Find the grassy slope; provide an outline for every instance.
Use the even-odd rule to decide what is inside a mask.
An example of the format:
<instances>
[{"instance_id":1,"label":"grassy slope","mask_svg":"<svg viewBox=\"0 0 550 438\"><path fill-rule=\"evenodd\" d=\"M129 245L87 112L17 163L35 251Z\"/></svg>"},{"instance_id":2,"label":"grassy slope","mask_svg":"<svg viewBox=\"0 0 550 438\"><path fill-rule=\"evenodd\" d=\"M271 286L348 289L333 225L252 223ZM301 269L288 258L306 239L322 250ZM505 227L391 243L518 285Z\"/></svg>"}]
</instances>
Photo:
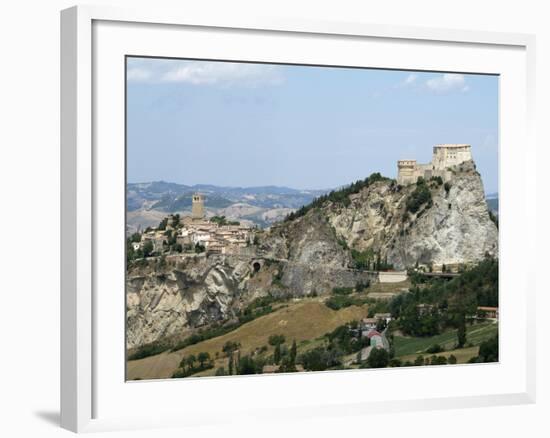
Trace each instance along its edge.
<instances>
[{"instance_id":1,"label":"grassy slope","mask_svg":"<svg viewBox=\"0 0 550 438\"><path fill-rule=\"evenodd\" d=\"M420 353L424 353L426 349L437 343L447 350L454 348L456 341L456 330L450 330L446 332L432 337L420 338L415 338L398 336L394 336L395 354L396 357L411 355L415 357ZM497 334L498 330L498 324L491 322L473 325L467 327L467 343L477 346L485 340Z\"/></svg>"},{"instance_id":2,"label":"grassy slope","mask_svg":"<svg viewBox=\"0 0 550 438\"><path fill-rule=\"evenodd\" d=\"M318 300L305 300L291 303L286 307L252 321L231 332L219 337L207 340L175 352L168 352L127 363L127 375L129 380L140 379L169 378L176 369L183 356L207 352L213 357L222 350L223 345L228 341L241 342L241 354L246 354L250 351L268 344L269 335L282 334L286 337L289 346L294 338L298 343L304 340L313 340L349 321L358 320L367 316L368 311L367 306L353 306L336 311L330 309ZM216 362L216 367L224 363L221 359ZM200 374L212 374L213 370Z\"/></svg>"}]
</instances>

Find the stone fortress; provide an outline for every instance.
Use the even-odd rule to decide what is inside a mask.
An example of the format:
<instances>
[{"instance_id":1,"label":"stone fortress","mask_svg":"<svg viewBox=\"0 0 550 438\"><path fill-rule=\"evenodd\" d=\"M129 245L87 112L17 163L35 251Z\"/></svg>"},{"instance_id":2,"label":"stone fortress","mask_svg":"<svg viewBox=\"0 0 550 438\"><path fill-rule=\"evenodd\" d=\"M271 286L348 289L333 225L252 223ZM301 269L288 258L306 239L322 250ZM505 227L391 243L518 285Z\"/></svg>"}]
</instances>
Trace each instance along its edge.
<instances>
[{"instance_id":1,"label":"stone fortress","mask_svg":"<svg viewBox=\"0 0 550 438\"><path fill-rule=\"evenodd\" d=\"M440 176L444 181L448 181L452 175L450 168L466 161L473 160L471 152L471 146L468 144L441 144L433 147L433 154L431 162L426 164L419 164L415 160L407 159L397 161L398 171L397 182L402 185L415 184L419 176L427 179Z\"/></svg>"}]
</instances>

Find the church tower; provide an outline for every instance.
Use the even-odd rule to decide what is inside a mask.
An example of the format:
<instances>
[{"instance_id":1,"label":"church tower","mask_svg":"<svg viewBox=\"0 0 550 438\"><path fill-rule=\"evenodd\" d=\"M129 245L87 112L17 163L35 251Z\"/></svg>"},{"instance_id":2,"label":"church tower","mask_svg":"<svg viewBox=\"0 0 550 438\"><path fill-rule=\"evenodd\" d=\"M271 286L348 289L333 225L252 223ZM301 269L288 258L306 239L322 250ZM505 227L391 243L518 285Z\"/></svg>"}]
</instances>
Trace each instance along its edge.
<instances>
[{"instance_id":1,"label":"church tower","mask_svg":"<svg viewBox=\"0 0 550 438\"><path fill-rule=\"evenodd\" d=\"M197 220L199 219L203 219L204 217L204 199L202 195L198 193L195 193L192 198L192 218Z\"/></svg>"}]
</instances>

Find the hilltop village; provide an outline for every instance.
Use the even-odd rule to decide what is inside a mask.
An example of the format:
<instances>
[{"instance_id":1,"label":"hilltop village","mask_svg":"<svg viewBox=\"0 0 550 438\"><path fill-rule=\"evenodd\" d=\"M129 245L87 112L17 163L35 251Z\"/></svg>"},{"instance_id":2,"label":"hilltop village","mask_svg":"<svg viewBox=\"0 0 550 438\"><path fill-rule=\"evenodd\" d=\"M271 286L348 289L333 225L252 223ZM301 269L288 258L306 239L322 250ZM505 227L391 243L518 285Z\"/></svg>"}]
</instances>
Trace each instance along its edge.
<instances>
[{"instance_id":1,"label":"hilltop village","mask_svg":"<svg viewBox=\"0 0 550 438\"><path fill-rule=\"evenodd\" d=\"M228 220L223 216L214 216L209 219L205 217L204 198L200 193L194 193L192 200L192 215L181 217L177 214L169 215L155 228L148 228L142 233L137 232L130 237L131 245L129 251L134 258L146 257L153 254L184 253L230 254L235 253L253 243L254 229L235 221Z\"/></svg>"}]
</instances>

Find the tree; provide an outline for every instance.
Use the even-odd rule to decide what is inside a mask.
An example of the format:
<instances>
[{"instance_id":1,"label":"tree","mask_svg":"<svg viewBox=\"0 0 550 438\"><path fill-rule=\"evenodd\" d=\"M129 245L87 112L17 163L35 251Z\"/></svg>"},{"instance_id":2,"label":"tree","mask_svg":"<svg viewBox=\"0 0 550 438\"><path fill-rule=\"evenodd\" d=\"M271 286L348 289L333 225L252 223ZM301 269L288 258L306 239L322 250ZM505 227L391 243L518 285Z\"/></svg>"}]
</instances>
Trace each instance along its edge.
<instances>
[{"instance_id":1,"label":"tree","mask_svg":"<svg viewBox=\"0 0 550 438\"><path fill-rule=\"evenodd\" d=\"M185 364L187 365L189 370L192 370L196 361L196 357L192 354L188 356L187 357L185 360Z\"/></svg>"},{"instance_id":2,"label":"tree","mask_svg":"<svg viewBox=\"0 0 550 438\"><path fill-rule=\"evenodd\" d=\"M284 335L271 335L268 340L268 343L272 346L276 346L284 343L285 342L285 338Z\"/></svg>"},{"instance_id":3,"label":"tree","mask_svg":"<svg viewBox=\"0 0 550 438\"><path fill-rule=\"evenodd\" d=\"M448 358L447 362L449 363L447 364L455 364L457 363L457 359L452 353Z\"/></svg>"},{"instance_id":4,"label":"tree","mask_svg":"<svg viewBox=\"0 0 550 438\"><path fill-rule=\"evenodd\" d=\"M292 345L290 352L290 364L293 368L295 365L296 358L297 352L297 347L296 342L294 339Z\"/></svg>"},{"instance_id":5,"label":"tree","mask_svg":"<svg viewBox=\"0 0 550 438\"><path fill-rule=\"evenodd\" d=\"M481 343L479 349L479 362L497 362L499 359L499 355L498 336L489 339Z\"/></svg>"},{"instance_id":6,"label":"tree","mask_svg":"<svg viewBox=\"0 0 550 438\"><path fill-rule=\"evenodd\" d=\"M228 356L228 375L233 375L233 352L231 351Z\"/></svg>"},{"instance_id":7,"label":"tree","mask_svg":"<svg viewBox=\"0 0 550 438\"><path fill-rule=\"evenodd\" d=\"M381 348L373 348L370 353L366 361L366 365L370 368L383 368L388 366L389 362L389 354L385 349Z\"/></svg>"},{"instance_id":8,"label":"tree","mask_svg":"<svg viewBox=\"0 0 550 438\"><path fill-rule=\"evenodd\" d=\"M279 364L281 357L281 343L280 345L279 343L275 345L274 354L274 360L275 364Z\"/></svg>"},{"instance_id":9,"label":"tree","mask_svg":"<svg viewBox=\"0 0 550 438\"><path fill-rule=\"evenodd\" d=\"M127 239L126 250L127 263L129 263L134 259L135 255L133 245L130 239Z\"/></svg>"},{"instance_id":10,"label":"tree","mask_svg":"<svg viewBox=\"0 0 550 438\"><path fill-rule=\"evenodd\" d=\"M222 352L226 354L226 355L230 355L231 354L239 348L240 344L236 342L231 341L227 341L222 348Z\"/></svg>"},{"instance_id":11,"label":"tree","mask_svg":"<svg viewBox=\"0 0 550 438\"><path fill-rule=\"evenodd\" d=\"M394 358L389 361L389 366L392 367L401 367L403 365L401 360L397 358Z\"/></svg>"},{"instance_id":12,"label":"tree","mask_svg":"<svg viewBox=\"0 0 550 438\"><path fill-rule=\"evenodd\" d=\"M151 240L147 240L143 245L143 249L142 247L144 257L150 257L152 254L154 250L154 246Z\"/></svg>"},{"instance_id":13,"label":"tree","mask_svg":"<svg viewBox=\"0 0 550 438\"><path fill-rule=\"evenodd\" d=\"M415 359L414 364L416 366L421 366L425 364L424 356L420 355Z\"/></svg>"},{"instance_id":14,"label":"tree","mask_svg":"<svg viewBox=\"0 0 550 438\"><path fill-rule=\"evenodd\" d=\"M168 222L168 218L164 218L159 224L157 228L157 230L162 231L164 231L166 228Z\"/></svg>"},{"instance_id":15,"label":"tree","mask_svg":"<svg viewBox=\"0 0 550 438\"><path fill-rule=\"evenodd\" d=\"M179 225L180 221L180 216L179 214L175 214L173 217L172 225L175 227Z\"/></svg>"},{"instance_id":16,"label":"tree","mask_svg":"<svg viewBox=\"0 0 550 438\"><path fill-rule=\"evenodd\" d=\"M204 246L197 242L195 246L195 252L197 253L201 253L205 252L205 248Z\"/></svg>"},{"instance_id":17,"label":"tree","mask_svg":"<svg viewBox=\"0 0 550 438\"><path fill-rule=\"evenodd\" d=\"M241 357L238 362L238 374L243 375L256 374L257 368L256 370L256 365L253 358L248 355L244 355L246 356Z\"/></svg>"},{"instance_id":18,"label":"tree","mask_svg":"<svg viewBox=\"0 0 550 438\"><path fill-rule=\"evenodd\" d=\"M466 324L465 315L466 314L462 313L458 316L457 338L457 348L463 348L465 344L467 339L466 334Z\"/></svg>"},{"instance_id":19,"label":"tree","mask_svg":"<svg viewBox=\"0 0 550 438\"><path fill-rule=\"evenodd\" d=\"M200 352L197 357L198 362L199 361L201 369L202 367L203 369L205 362L206 362L210 360L210 356L208 352Z\"/></svg>"}]
</instances>

